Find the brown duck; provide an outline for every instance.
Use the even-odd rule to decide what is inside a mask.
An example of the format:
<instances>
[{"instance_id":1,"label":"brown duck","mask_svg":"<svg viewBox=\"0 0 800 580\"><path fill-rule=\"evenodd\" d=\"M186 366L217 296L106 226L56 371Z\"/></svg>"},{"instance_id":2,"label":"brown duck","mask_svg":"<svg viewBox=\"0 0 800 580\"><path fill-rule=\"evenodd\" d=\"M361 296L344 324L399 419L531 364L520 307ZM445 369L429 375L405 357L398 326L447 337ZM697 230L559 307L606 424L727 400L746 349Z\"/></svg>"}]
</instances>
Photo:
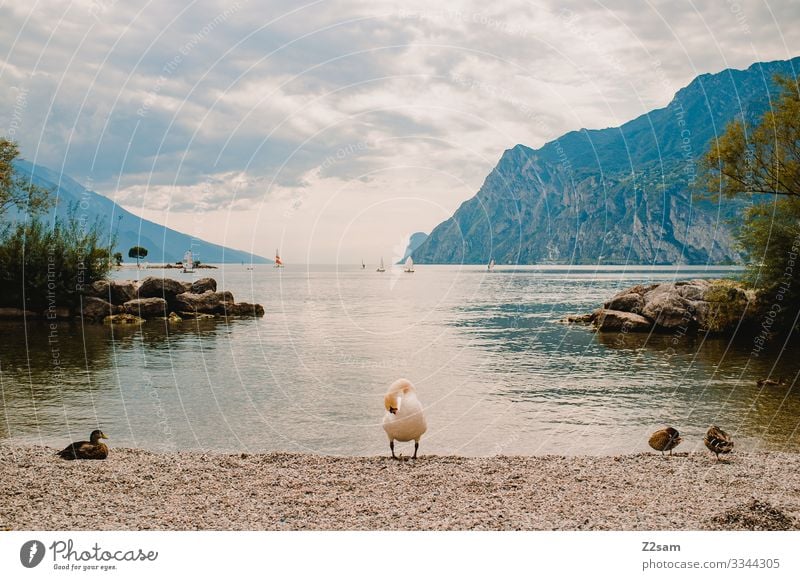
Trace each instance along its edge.
<instances>
[{"instance_id":1,"label":"brown duck","mask_svg":"<svg viewBox=\"0 0 800 580\"><path fill-rule=\"evenodd\" d=\"M668 450L672 456L672 451L682 440L677 430L671 427L667 427L653 433L648 442L651 448L662 452L662 456Z\"/></svg>"},{"instance_id":2,"label":"brown duck","mask_svg":"<svg viewBox=\"0 0 800 580\"><path fill-rule=\"evenodd\" d=\"M714 453L719 461L719 455L730 453L734 447L734 443L729 435L719 427L712 425L709 428L704 439L704 443L708 449Z\"/></svg>"},{"instance_id":3,"label":"brown duck","mask_svg":"<svg viewBox=\"0 0 800 580\"><path fill-rule=\"evenodd\" d=\"M108 455L108 449L107 445L101 442L100 439L109 439L101 430L94 430L90 436L90 441L79 441L71 444L63 450L56 454L62 458L67 460L84 459L92 459L99 460L106 459Z\"/></svg>"}]
</instances>

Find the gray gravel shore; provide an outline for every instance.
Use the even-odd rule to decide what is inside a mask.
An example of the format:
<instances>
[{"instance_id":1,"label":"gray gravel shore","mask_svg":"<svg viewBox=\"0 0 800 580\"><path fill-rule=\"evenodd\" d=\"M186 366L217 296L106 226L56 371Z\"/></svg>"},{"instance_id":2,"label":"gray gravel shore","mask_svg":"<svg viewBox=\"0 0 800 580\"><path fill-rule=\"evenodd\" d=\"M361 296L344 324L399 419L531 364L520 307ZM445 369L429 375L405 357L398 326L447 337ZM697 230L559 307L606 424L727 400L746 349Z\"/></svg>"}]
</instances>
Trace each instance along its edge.
<instances>
[{"instance_id":1,"label":"gray gravel shore","mask_svg":"<svg viewBox=\"0 0 800 580\"><path fill-rule=\"evenodd\" d=\"M416 461L396 461L382 457L340 457L282 453L241 455L192 452L164 454L131 449L112 449L107 461L64 461L54 456L55 449L0 445L0 529L201 530L615 530L800 529L800 455L777 453L733 453L729 461L717 463L710 454L696 453L664 457L655 453L607 457L454 457L424 456Z\"/></svg>"}]
</instances>

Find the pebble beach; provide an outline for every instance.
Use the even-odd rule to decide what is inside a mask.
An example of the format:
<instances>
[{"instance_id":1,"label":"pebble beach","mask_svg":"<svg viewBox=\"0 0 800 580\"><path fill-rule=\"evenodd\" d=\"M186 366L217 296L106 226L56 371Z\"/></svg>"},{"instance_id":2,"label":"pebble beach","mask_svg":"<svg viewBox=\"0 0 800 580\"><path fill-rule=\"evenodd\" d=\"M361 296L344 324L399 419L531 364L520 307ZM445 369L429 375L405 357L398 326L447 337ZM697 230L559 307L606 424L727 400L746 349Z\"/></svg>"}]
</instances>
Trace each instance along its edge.
<instances>
[{"instance_id":1,"label":"pebble beach","mask_svg":"<svg viewBox=\"0 0 800 580\"><path fill-rule=\"evenodd\" d=\"M0 444L0 530L662 530L800 530L800 454L736 452L720 463L707 453L677 454L671 457L648 453L606 457L520 456L467 457L449 456L422 456L417 460L395 460L385 457L347 457L299 454L157 453L134 449L113 449L106 461L64 461L54 456L54 448Z\"/></svg>"}]
</instances>

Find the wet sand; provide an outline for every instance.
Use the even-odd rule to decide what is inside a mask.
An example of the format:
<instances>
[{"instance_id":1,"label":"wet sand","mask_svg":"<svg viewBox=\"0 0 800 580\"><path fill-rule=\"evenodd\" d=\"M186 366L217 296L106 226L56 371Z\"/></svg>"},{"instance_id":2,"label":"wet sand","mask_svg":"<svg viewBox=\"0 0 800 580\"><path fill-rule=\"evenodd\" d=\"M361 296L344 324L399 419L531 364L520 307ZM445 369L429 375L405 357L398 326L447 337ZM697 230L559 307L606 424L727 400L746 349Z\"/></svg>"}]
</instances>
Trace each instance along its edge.
<instances>
[{"instance_id":1,"label":"wet sand","mask_svg":"<svg viewBox=\"0 0 800 580\"><path fill-rule=\"evenodd\" d=\"M55 448L0 446L0 529L23 530L477 530L623 530L800 529L800 455L777 453L735 453L722 463L705 453L679 454L671 458L652 453L618 456L458 457L424 456L416 461L397 461L382 457L341 457L299 454L154 453L135 449L113 449L106 461L64 461L54 456Z\"/></svg>"}]
</instances>

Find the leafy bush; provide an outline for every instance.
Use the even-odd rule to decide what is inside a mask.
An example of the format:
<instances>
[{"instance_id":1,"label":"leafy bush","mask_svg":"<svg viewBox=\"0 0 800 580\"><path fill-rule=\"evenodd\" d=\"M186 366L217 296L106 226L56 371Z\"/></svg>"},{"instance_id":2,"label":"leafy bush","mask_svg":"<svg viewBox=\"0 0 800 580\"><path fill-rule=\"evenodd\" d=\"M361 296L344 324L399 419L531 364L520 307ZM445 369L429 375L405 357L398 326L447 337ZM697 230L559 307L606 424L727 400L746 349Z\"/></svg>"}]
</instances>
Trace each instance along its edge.
<instances>
[{"instance_id":1,"label":"leafy bush","mask_svg":"<svg viewBox=\"0 0 800 580\"><path fill-rule=\"evenodd\" d=\"M109 245L97 222L90 225L78 218L73 207L65 219L57 218L52 224L37 216L12 224L7 224L0 233L0 306L20 308L41 312L50 308L63 307L75 308L79 304L81 292L93 282L105 278L111 267Z\"/></svg>"},{"instance_id":2,"label":"leafy bush","mask_svg":"<svg viewBox=\"0 0 800 580\"><path fill-rule=\"evenodd\" d=\"M745 280L758 294L758 307L771 316L770 326L774 329L797 327L800 304L800 85L795 77L776 77L776 82L781 91L769 110L756 122L737 120L729 124L724 133L712 143L710 149L702 160L701 182L710 192L731 197L749 197L752 203L739 218L737 237L748 258Z\"/></svg>"}]
</instances>

